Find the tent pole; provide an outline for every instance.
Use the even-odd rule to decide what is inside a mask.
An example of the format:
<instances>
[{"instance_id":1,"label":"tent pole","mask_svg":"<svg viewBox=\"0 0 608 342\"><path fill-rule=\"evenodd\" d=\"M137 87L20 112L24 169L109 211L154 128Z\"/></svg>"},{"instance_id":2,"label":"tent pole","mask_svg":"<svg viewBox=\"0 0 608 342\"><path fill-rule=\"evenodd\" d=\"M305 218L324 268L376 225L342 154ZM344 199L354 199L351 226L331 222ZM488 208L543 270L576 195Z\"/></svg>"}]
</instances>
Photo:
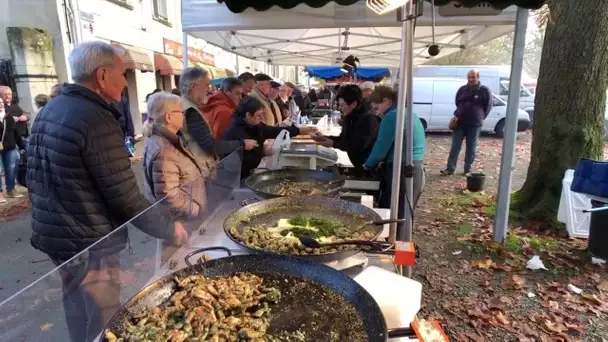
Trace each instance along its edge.
<instances>
[{"instance_id":1,"label":"tent pole","mask_svg":"<svg viewBox=\"0 0 608 342\"><path fill-rule=\"evenodd\" d=\"M402 32L402 41L400 61L399 76L398 104L393 163L393 181L391 197L391 218L397 218L399 211L399 206L404 206L404 218L411 218L410 207L406 199L406 203L399 203L399 196L400 182L402 169L406 171L412 167L413 161L413 138L412 109L413 51L414 20L407 20L411 18L414 6L413 1L411 1L401 8ZM409 219L402 229L397 230L397 224L391 224L390 239L396 239L400 241L410 241L412 233L412 223ZM406 182L406 193L411 204L413 179L408 171ZM406 142L405 160L402 158L404 137ZM411 276L411 267L406 267L406 276ZM404 125L407 131L404 136ZM406 168L402 167L402 161ZM409 108L406 113L405 108ZM407 127L405 124L407 120Z\"/></svg>"},{"instance_id":2,"label":"tent pole","mask_svg":"<svg viewBox=\"0 0 608 342\"><path fill-rule=\"evenodd\" d=\"M504 139L499 178L498 191L497 208L493 233L494 242L500 243L504 242L507 233L510 204L512 173L514 162L517 132L518 115L521 81L521 77L523 66L525 43L529 10L518 7L516 17L515 29L509 85Z\"/></svg>"},{"instance_id":3,"label":"tent pole","mask_svg":"<svg viewBox=\"0 0 608 342\"><path fill-rule=\"evenodd\" d=\"M183 39L182 37L183 43L182 47L183 51L183 61L184 69L187 68L188 68L188 34L185 32L183 32Z\"/></svg>"}]
</instances>

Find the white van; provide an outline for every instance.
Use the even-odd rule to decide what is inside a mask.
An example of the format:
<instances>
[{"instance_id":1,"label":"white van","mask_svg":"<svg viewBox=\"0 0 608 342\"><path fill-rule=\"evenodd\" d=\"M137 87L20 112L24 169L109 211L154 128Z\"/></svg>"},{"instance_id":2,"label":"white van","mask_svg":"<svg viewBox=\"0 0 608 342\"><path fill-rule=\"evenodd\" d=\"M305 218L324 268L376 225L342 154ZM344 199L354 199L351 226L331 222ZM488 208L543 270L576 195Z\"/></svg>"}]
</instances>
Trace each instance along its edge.
<instances>
[{"instance_id":1,"label":"white van","mask_svg":"<svg viewBox=\"0 0 608 342\"><path fill-rule=\"evenodd\" d=\"M448 130L450 121L456 108L455 101L455 96L459 88L467 83L467 79L445 78L415 77L413 83L413 91L414 111L418 116L422 122L426 130ZM493 107L483 124L482 129L483 132L493 132L502 137L504 132L506 113L506 102L499 97L493 94L494 100ZM518 131L524 131L530 127L530 118L527 112L520 109L518 111Z\"/></svg>"},{"instance_id":2,"label":"white van","mask_svg":"<svg viewBox=\"0 0 608 342\"><path fill-rule=\"evenodd\" d=\"M495 94L499 96L506 101L508 96L510 73L510 66L492 65L471 66L449 65L421 65L414 68L413 77L448 77L453 78L466 79L467 73L472 69L476 69L480 71L480 82L491 90ZM520 98L519 107L532 115L534 110L534 95L524 85L520 85ZM532 79L522 71L522 81Z\"/></svg>"}]
</instances>

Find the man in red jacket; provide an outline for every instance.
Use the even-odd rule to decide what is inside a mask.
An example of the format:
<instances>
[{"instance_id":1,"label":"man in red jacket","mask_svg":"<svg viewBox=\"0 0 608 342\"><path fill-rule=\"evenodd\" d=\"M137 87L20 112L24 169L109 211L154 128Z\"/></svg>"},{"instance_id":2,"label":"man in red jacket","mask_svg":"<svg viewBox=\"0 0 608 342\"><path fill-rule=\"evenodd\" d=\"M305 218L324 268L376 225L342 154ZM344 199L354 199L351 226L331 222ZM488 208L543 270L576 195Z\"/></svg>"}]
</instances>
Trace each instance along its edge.
<instances>
[{"instance_id":1,"label":"man in red jacket","mask_svg":"<svg viewBox=\"0 0 608 342\"><path fill-rule=\"evenodd\" d=\"M203 108L203 114L209 125L214 139L219 140L221 139L224 133L230 126L233 112L241 98L243 93L243 83L238 78L228 77L222 81L220 89L210 96Z\"/></svg>"}]
</instances>

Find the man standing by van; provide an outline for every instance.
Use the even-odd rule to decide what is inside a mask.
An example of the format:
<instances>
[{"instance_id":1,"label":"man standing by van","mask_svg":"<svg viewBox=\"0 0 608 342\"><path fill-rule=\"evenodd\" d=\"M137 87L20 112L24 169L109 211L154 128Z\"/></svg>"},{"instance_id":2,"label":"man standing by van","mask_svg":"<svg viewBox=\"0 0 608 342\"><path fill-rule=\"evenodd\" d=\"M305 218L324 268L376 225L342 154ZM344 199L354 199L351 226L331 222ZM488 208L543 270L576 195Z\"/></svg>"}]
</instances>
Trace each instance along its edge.
<instances>
[{"instance_id":1,"label":"man standing by van","mask_svg":"<svg viewBox=\"0 0 608 342\"><path fill-rule=\"evenodd\" d=\"M490 90L485 86L480 84L480 78L479 71L474 69L469 71L467 75L468 83L460 88L457 92L455 98L456 110L453 114L457 120L456 127L453 132L451 149L449 155L446 169L441 171L441 175L452 175L455 171L458 158L462 145L462 141L466 139L466 146L464 172L466 174L472 170L475 158L477 143L481 128L485 119L492 108L492 95Z\"/></svg>"}]
</instances>

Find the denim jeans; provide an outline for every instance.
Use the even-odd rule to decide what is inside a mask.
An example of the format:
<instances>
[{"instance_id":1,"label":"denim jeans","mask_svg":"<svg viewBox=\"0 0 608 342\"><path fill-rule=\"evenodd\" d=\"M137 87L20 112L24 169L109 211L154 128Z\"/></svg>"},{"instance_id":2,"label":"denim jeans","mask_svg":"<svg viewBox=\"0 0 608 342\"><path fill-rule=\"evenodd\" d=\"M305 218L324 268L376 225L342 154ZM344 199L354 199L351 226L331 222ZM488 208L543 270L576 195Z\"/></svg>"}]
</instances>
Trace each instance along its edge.
<instances>
[{"instance_id":1,"label":"denim jeans","mask_svg":"<svg viewBox=\"0 0 608 342\"><path fill-rule=\"evenodd\" d=\"M2 168L4 171L6 183L6 191L9 192L14 190L16 181L16 176L17 164L19 160L19 151L16 149L5 150L0 151L0 160L2 164ZM2 192L2 180L0 176L0 192Z\"/></svg>"},{"instance_id":2,"label":"denim jeans","mask_svg":"<svg viewBox=\"0 0 608 342\"><path fill-rule=\"evenodd\" d=\"M466 140L466 146L464 168L465 172L470 171L473 167L475 159L476 149L481 127L458 127L453 133L452 138L452 142L447 164L447 170L453 173L456 169L457 162L461 149L463 140Z\"/></svg>"},{"instance_id":3,"label":"denim jeans","mask_svg":"<svg viewBox=\"0 0 608 342\"><path fill-rule=\"evenodd\" d=\"M114 314L120 309L120 284L119 280L120 266L120 258L118 254L106 255L102 252L86 252L63 265L64 261L50 257L55 265L59 267L59 272L62 278L63 286L63 299L64 311L71 342L83 342L96 341L98 336Z\"/></svg>"}]
</instances>

